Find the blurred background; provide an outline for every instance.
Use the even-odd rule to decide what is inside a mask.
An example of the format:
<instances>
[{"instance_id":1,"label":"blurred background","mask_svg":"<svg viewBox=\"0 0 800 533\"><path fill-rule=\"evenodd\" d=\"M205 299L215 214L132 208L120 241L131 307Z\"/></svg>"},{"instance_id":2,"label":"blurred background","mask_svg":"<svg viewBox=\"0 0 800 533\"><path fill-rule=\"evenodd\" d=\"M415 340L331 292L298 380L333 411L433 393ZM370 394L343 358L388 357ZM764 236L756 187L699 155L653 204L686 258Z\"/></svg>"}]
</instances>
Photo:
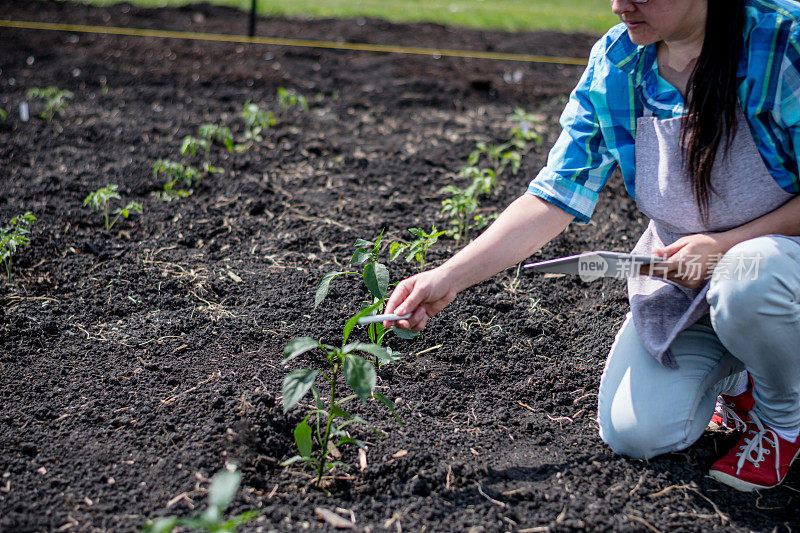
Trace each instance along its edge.
<instances>
[{"instance_id":1,"label":"blurred background","mask_svg":"<svg viewBox=\"0 0 800 533\"><path fill-rule=\"evenodd\" d=\"M292 17L325 18L337 18L374 17L397 22L435 22L451 26L514 31L537 30L552 30L601 34L618 21L610 12L608 0L370 0L255 0L257 14L263 15L280 15ZM131 4L144 7L157 7L178 6L196 3L191 0L128 0ZM249 12L254 0L211 0L207 3L239 8ZM83 3L95 5L118 4L118 0L89 0Z\"/></svg>"}]
</instances>

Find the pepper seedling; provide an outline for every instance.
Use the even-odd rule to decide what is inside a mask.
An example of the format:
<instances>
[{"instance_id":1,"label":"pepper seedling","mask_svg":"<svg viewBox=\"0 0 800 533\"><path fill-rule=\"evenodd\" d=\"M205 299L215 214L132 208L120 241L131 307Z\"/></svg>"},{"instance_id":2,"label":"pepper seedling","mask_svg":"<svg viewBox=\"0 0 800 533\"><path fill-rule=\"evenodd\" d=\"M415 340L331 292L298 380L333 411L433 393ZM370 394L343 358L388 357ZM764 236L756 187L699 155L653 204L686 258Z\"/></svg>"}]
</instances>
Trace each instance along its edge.
<instances>
[{"instance_id":1,"label":"pepper seedling","mask_svg":"<svg viewBox=\"0 0 800 533\"><path fill-rule=\"evenodd\" d=\"M213 532L226 531L235 532L238 527L257 518L261 511L257 510L251 510L227 519L224 518L224 513L238 492L241 480L241 473L237 471L221 470L212 478L208 493L206 510L195 517L180 517L170 516L148 521L141 533L172 533L177 527L207 532Z\"/></svg>"},{"instance_id":2,"label":"pepper seedling","mask_svg":"<svg viewBox=\"0 0 800 533\"><path fill-rule=\"evenodd\" d=\"M36 219L31 212L26 212L24 215L16 216L10 219L9 223L4 228L0 229L0 260L5 267L8 283L11 279L12 265L12 258L18 247L28 247L31 243L27 236L30 232L30 228L34 225Z\"/></svg>"},{"instance_id":3,"label":"pepper seedling","mask_svg":"<svg viewBox=\"0 0 800 533\"><path fill-rule=\"evenodd\" d=\"M519 139L514 139L508 142L497 145L488 144L483 142L478 142L475 149L471 152L468 158L468 165L477 167L482 157L485 157L496 176L501 175L507 166L511 164L512 174L516 175L520 169L522 156L520 150L524 148L524 140L521 144Z\"/></svg>"},{"instance_id":4,"label":"pepper seedling","mask_svg":"<svg viewBox=\"0 0 800 533\"><path fill-rule=\"evenodd\" d=\"M373 398L385 405L395 415L392 402L379 392L375 391L377 376L374 365L356 352L370 354L383 364L396 362L400 355L374 343L348 342L350 334L360 318L370 315L381 305L383 301L372 304L349 319L344 326L341 346L326 345L310 337L302 337L291 340L284 349L284 364L311 350L320 350L328 364L328 370L299 369L293 370L287 375L282 384L282 400L284 412L289 411L311 390L314 400L314 406L294 429L294 436L298 454L282 464L287 466L301 460L317 472L315 485L319 487L324 474L343 462L327 460L331 450L348 443L366 449L366 444L348 433L347 428L355 424L367 427L378 434L383 434L360 416L348 413L343 406L356 397L365 402ZM315 384L317 376L322 376L327 382L330 392L325 402ZM341 374L354 394L341 398L337 396L339 378ZM314 454L315 440L319 450Z\"/></svg>"},{"instance_id":5,"label":"pepper seedling","mask_svg":"<svg viewBox=\"0 0 800 533\"><path fill-rule=\"evenodd\" d=\"M141 205L135 202L129 202L123 207L115 209L113 212L116 216L113 220L110 220L110 203L116 200L122 200L118 192L118 185L114 184L109 184L89 194L85 199L83 205L88 206L95 210L103 213L106 232L110 230L121 216L126 219L133 213L141 214L143 210Z\"/></svg>"},{"instance_id":6,"label":"pepper seedling","mask_svg":"<svg viewBox=\"0 0 800 533\"><path fill-rule=\"evenodd\" d=\"M471 230L484 228L488 224L489 219L480 214L474 214L479 205L478 198L481 194L489 194L496 184L497 176L493 169L483 169L473 166L468 166L461 169L460 176L473 179L465 189L452 185L443 188L440 192L451 194L450 198L443 199L441 213L449 218L450 225L454 227L446 231L447 235L451 236L457 241L468 238Z\"/></svg>"},{"instance_id":7,"label":"pepper seedling","mask_svg":"<svg viewBox=\"0 0 800 533\"><path fill-rule=\"evenodd\" d=\"M533 141L537 146L541 146L543 142L542 137L536 128L540 122L539 117L526 111L522 107L517 107L509 117L512 121L516 122L516 126L512 128L510 132L512 139L518 139L526 142Z\"/></svg>"},{"instance_id":8,"label":"pepper seedling","mask_svg":"<svg viewBox=\"0 0 800 533\"><path fill-rule=\"evenodd\" d=\"M277 100L278 104L283 111L287 111L297 106L305 112L309 112L309 106L307 98L294 90L281 87L279 87L277 91Z\"/></svg>"},{"instance_id":9,"label":"pepper seedling","mask_svg":"<svg viewBox=\"0 0 800 533\"><path fill-rule=\"evenodd\" d=\"M247 101L243 106L239 115L243 120L245 124L245 140L251 142L260 142L264 139L260 134L276 124L276 120L274 114L259 107L257 104Z\"/></svg>"},{"instance_id":10,"label":"pepper seedling","mask_svg":"<svg viewBox=\"0 0 800 533\"><path fill-rule=\"evenodd\" d=\"M205 123L198 127L198 137L190 135L184 137L181 144L181 154L195 157L199 151L203 151L203 172L216 173L223 171L210 164L210 154L211 146L216 143L225 147L228 151L233 152L235 148L233 136L230 128L211 123Z\"/></svg>"},{"instance_id":11,"label":"pepper seedling","mask_svg":"<svg viewBox=\"0 0 800 533\"><path fill-rule=\"evenodd\" d=\"M39 117L49 122L57 115L63 116L67 100L73 99L74 95L71 91L66 90L62 90L55 86L50 86L42 88L35 87L28 90L27 95L27 99L35 99L44 100L44 109L39 113Z\"/></svg>"},{"instance_id":12,"label":"pepper seedling","mask_svg":"<svg viewBox=\"0 0 800 533\"><path fill-rule=\"evenodd\" d=\"M4 108L0 108L0 122L5 122L5 121L7 117L7 113Z\"/></svg>"},{"instance_id":13,"label":"pepper seedling","mask_svg":"<svg viewBox=\"0 0 800 533\"><path fill-rule=\"evenodd\" d=\"M157 193L155 196L163 201L168 202L176 198L181 198L189 196L193 193L191 188L199 184L201 180L201 175L199 171L193 167L184 165L178 162L164 159L161 159L154 162L152 168L156 178L161 173L166 174L167 180L163 186L163 190ZM189 188L188 189L176 188L179 185Z\"/></svg>"},{"instance_id":14,"label":"pepper seedling","mask_svg":"<svg viewBox=\"0 0 800 533\"><path fill-rule=\"evenodd\" d=\"M234 144L232 132L228 126L221 126L211 123L205 123L198 127L198 134L210 144L215 142L220 144L225 147L228 151L233 152L234 150Z\"/></svg>"},{"instance_id":15,"label":"pepper seedling","mask_svg":"<svg viewBox=\"0 0 800 533\"><path fill-rule=\"evenodd\" d=\"M390 260L395 261L400 255L405 254L405 262L417 261L421 272L425 270L427 252L438 240L438 238L446 233L445 231L437 231L435 224L429 233L419 228L410 228L407 230L417 238L409 242L394 242L389 246Z\"/></svg>"},{"instance_id":16,"label":"pepper seedling","mask_svg":"<svg viewBox=\"0 0 800 533\"><path fill-rule=\"evenodd\" d=\"M342 275L360 275L371 297L365 304L367 306L377 303L379 308L377 312L381 311L386 298L389 285L389 275L388 268L379 260L383 231L372 241L359 238L355 243L356 249L348 263L353 266L364 264L362 272L346 271L332 271L325 274L320 281L315 292L315 309L323 301L328 294L331 282ZM386 331L381 323L372 323L367 330L371 342L382 345ZM393 328L394 333L403 338L411 338L415 335L403 330Z\"/></svg>"}]
</instances>

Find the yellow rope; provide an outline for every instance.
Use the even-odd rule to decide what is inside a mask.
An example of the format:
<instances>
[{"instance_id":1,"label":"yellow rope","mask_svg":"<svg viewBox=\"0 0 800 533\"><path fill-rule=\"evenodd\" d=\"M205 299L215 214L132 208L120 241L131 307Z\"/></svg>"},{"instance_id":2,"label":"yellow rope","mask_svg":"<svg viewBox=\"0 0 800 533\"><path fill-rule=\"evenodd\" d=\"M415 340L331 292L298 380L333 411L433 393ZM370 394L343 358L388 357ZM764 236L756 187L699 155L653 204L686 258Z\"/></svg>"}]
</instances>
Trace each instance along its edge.
<instances>
[{"instance_id":1,"label":"yellow rope","mask_svg":"<svg viewBox=\"0 0 800 533\"><path fill-rule=\"evenodd\" d=\"M27 21L0 20L0 27L40 30L50 30L144 37L166 38L284 46L377 52L422 55L438 57L446 57L497 60L584 66L588 63L584 59L526 54L485 52L468 50L458 50L357 43L345 43L327 41L263 37L250 37L242 35L234 35L175 31L155 30L136 28L112 27Z\"/></svg>"}]
</instances>

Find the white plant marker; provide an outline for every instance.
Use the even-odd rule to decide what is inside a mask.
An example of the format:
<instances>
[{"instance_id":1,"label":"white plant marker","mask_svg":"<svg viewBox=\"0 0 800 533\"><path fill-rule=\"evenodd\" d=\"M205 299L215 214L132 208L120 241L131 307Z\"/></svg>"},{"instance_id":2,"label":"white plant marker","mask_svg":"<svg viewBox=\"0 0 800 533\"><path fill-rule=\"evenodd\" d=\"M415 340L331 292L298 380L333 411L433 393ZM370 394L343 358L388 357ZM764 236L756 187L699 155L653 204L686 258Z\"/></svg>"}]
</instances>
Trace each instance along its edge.
<instances>
[{"instance_id":1,"label":"white plant marker","mask_svg":"<svg viewBox=\"0 0 800 533\"><path fill-rule=\"evenodd\" d=\"M391 314L382 314L367 316L363 317L358 320L358 324L367 324L386 321L395 321L407 319L413 315L411 313L403 315Z\"/></svg>"}]
</instances>

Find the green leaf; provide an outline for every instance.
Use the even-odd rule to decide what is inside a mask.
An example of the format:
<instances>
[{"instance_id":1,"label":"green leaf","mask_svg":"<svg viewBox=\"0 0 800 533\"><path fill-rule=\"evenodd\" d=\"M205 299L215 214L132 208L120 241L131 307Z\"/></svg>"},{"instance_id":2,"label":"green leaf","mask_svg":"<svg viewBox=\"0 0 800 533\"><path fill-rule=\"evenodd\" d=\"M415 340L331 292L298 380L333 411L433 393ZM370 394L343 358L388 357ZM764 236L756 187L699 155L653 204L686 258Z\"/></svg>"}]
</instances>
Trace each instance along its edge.
<instances>
[{"instance_id":1,"label":"green leaf","mask_svg":"<svg viewBox=\"0 0 800 533\"><path fill-rule=\"evenodd\" d=\"M217 509L213 507L208 507L201 517L185 517L179 519L179 525L184 529L204 531L214 531L222 517L217 515L218 513Z\"/></svg>"},{"instance_id":2,"label":"green leaf","mask_svg":"<svg viewBox=\"0 0 800 533\"><path fill-rule=\"evenodd\" d=\"M311 456L312 448L312 429L304 419L296 427L294 431L294 436L297 448L302 457L307 458Z\"/></svg>"},{"instance_id":3,"label":"green leaf","mask_svg":"<svg viewBox=\"0 0 800 533\"><path fill-rule=\"evenodd\" d=\"M304 353L319 347L319 343L311 337L301 337L290 340L283 351L284 362L287 362Z\"/></svg>"},{"instance_id":4,"label":"green leaf","mask_svg":"<svg viewBox=\"0 0 800 533\"><path fill-rule=\"evenodd\" d=\"M171 533L178 524L179 521L177 517L163 517L157 519L143 529L141 533Z\"/></svg>"},{"instance_id":5,"label":"green leaf","mask_svg":"<svg viewBox=\"0 0 800 533\"><path fill-rule=\"evenodd\" d=\"M349 353L355 351L360 351L368 353L374 356L379 360L385 363L390 363L399 360L401 356L396 356L387 348L385 348L376 344L371 344L360 342L354 342L347 345L342 351Z\"/></svg>"},{"instance_id":6,"label":"green leaf","mask_svg":"<svg viewBox=\"0 0 800 533\"><path fill-rule=\"evenodd\" d=\"M421 333L419 332L414 332L394 327L393 326L392 332L399 337L403 339L413 339Z\"/></svg>"},{"instance_id":7,"label":"green leaf","mask_svg":"<svg viewBox=\"0 0 800 533\"><path fill-rule=\"evenodd\" d=\"M366 250L359 248L354 253L349 263L353 265L364 263L363 262L368 260L371 256L370 252Z\"/></svg>"},{"instance_id":8,"label":"green leaf","mask_svg":"<svg viewBox=\"0 0 800 533\"><path fill-rule=\"evenodd\" d=\"M180 150L182 154L187 155L191 153L192 156L196 156L197 150L197 145L196 141L193 137L189 136L185 136L182 141L181 145Z\"/></svg>"},{"instance_id":9,"label":"green leaf","mask_svg":"<svg viewBox=\"0 0 800 533\"><path fill-rule=\"evenodd\" d=\"M374 240L372 249L373 253L373 254L376 258L378 253L379 252L382 240L383 232L384 234L384 229L382 229L380 233L375 240Z\"/></svg>"},{"instance_id":10,"label":"green leaf","mask_svg":"<svg viewBox=\"0 0 800 533\"><path fill-rule=\"evenodd\" d=\"M351 418L351 414L347 412L337 405L334 405L331 409L331 413L334 419L335 418L342 418L347 419Z\"/></svg>"},{"instance_id":11,"label":"green leaf","mask_svg":"<svg viewBox=\"0 0 800 533\"><path fill-rule=\"evenodd\" d=\"M403 253L405 246L399 242L395 242L390 245L389 249L390 257L390 261L395 261L400 254Z\"/></svg>"},{"instance_id":12,"label":"green leaf","mask_svg":"<svg viewBox=\"0 0 800 533\"><path fill-rule=\"evenodd\" d=\"M348 273L343 271L338 272L336 271L332 271L325 274L320 281L317 287L315 295L315 302L314 307L316 308L326 297L328 295L330 284L336 277Z\"/></svg>"},{"instance_id":13,"label":"green leaf","mask_svg":"<svg viewBox=\"0 0 800 533\"><path fill-rule=\"evenodd\" d=\"M299 369L291 372L287 375L283 382L282 389L284 412L286 412L298 402L308 391L312 386L317 376L318 370Z\"/></svg>"},{"instance_id":14,"label":"green leaf","mask_svg":"<svg viewBox=\"0 0 800 533\"><path fill-rule=\"evenodd\" d=\"M363 275L364 283L375 298L382 299L384 298L388 289L389 277L389 273L387 267L380 263L376 262L370 262L365 266Z\"/></svg>"},{"instance_id":15,"label":"green leaf","mask_svg":"<svg viewBox=\"0 0 800 533\"><path fill-rule=\"evenodd\" d=\"M237 471L231 472L227 470L223 470L215 475L212 480L209 490L208 499L209 506L213 506L223 511L226 509L237 493L241 479L241 473Z\"/></svg>"},{"instance_id":16,"label":"green leaf","mask_svg":"<svg viewBox=\"0 0 800 533\"><path fill-rule=\"evenodd\" d=\"M358 248L362 248L367 247L371 248L373 246L373 242L365 240L365 239L358 238L355 243L354 246Z\"/></svg>"},{"instance_id":17,"label":"green leaf","mask_svg":"<svg viewBox=\"0 0 800 533\"><path fill-rule=\"evenodd\" d=\"M367 401L371 395L375 387L377 379L376 372L374 366L363 358L352 353L345 356L344 367L344 374L348 383L353 390L363 401Z\"/></svg>"},{"instance_id":18,"label":"green leaf","mask_svg":"<svg viewBox=\"0 0 800 533\"><path fill-rule=\"evenodd\" d=\"M311 390L315 405L318 411L323 411L327 406L321 401L320 394L316 386L312 384Z\"/></svg>"},{"instance_id":19,"label":"green leaf","mask_svg":"<svg viewBox=\"0 0 800 533\"><path fill-rule=\"evenodd\" d=\"M382 394L378 392L373 392L373 397L389 408L390 411L395 418L402 427L403 424L402 422L396 413L394 409L394 404L387 398Z\"/></svg>"},{"instance_id":20,"label":"green leaf","mask_svg":"<svg viewBox=\"0 0 800 533\"><path fill-rule=\"evenodd\" d=\"M343 335L343 346L345 345L350 334L352 330L357 323L359 318L372 314L372 312L380 306L383 305L383 301L378 301L364 309L349 319L346 324L344 328Z\"/></svg>"},{"instance_id":21,"label":"green leaf","mask_svg":"<svg viewBox=\"0 0 800 533\"><path fill-rule=\"evenodd\" d=\"M224 531L235 531L237 527L241 525L251 521L256 518L260 515L262 511L257 509L253 509L255 510L250 510L243 513L230 519L222 524L221 526Z\"/></svg>"}]
</instances>

